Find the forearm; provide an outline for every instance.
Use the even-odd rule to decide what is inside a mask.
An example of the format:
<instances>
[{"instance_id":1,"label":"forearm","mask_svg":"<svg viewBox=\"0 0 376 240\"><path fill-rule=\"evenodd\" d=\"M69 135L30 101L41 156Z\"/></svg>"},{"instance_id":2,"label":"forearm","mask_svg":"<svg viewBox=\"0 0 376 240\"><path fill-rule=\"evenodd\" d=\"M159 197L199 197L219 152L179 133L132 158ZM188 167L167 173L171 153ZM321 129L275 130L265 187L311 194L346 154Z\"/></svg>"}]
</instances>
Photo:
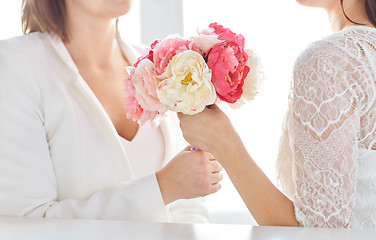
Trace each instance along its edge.
<instances>
[{"instance_id":1,"label":"forearm","mask_svg":"<svg viewBox=\"0 0 376 240\"><path fill-rule=\"evenodd\" d=\"M229 176L248 208L259 225L288 226L298 226L299 224L295 217L293 202L287 198L284 194L275 187L250 156L243 145L242 145L240 140L238 146L230 146L221 152L217 153L216 157L226 170Z\"/></svg>"}]
</instances>

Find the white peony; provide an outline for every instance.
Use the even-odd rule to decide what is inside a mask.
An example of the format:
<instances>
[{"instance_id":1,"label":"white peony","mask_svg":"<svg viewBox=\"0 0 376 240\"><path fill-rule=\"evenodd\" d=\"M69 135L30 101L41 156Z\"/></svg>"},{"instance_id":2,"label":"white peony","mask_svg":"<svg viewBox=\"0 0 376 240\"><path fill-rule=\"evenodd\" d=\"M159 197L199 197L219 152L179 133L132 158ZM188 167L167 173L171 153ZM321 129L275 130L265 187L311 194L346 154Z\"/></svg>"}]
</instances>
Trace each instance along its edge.
<instances>
[{"instance_id":1,"label":"white peony","mask_svg":"<svg viewBox=\"0 0 376 240\"><path fill-rule=\"evenodd\" d=\"M159 83L157 90L157 94L160 101L169 107L169 109L178 112L191 115L202 111L206 106L214 103L216 99L216 92L211 80L211 72L202 56L198 53L191 50L187 50L173 57L166 70L166 78Z\"/></svg>"},{"instance_id":2,"label":"white peony","mask_svg":"<svg viewBox=\"0 0 376 240\"><path fill-rule=\"evenodd\" d=\"M209 28L199 29L197 31L198 35L191 37L192 41L194 41L202 50L204 54L208 52L211 48L217 44L221 43L222 41L218 39L218 35L213 32L216 31L212 28L208 27Z\"/></svg>"}]
</instances>

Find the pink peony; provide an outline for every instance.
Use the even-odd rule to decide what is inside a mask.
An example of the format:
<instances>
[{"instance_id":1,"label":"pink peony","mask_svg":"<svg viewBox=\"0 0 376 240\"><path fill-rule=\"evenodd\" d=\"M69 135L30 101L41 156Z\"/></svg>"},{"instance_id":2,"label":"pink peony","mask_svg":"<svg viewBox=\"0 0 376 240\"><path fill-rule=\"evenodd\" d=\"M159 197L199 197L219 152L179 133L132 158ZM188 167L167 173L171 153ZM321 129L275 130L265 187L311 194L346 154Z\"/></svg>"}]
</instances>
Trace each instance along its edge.
<instances>
[{"instance_id":1,"label":"pink peony","mask_svg":"<svg viewBox=\"0 0 376 240\"><path fill-rule=\"evenodd\" d=\"M175 38L168 38L160 42L155 46L154 51L153 58L155 66L155 72L157 76L163 79L168 76L161 76L165 71L172 58L176 55L187 50L192 50L197 52L201 54L200 48L192 41L177 37Z\"/></svg>"},{"instance_id":2,"label":"pink peony","mask_svg":"<svg viewBox=\"0 0 376 240\"><path fill-rule=\"evenodd\" d=\"M153 52L154 48L160 41L161 40L156 40L151 44L150 48L148 48L145 50L143 55L139 57L137 61L134 65L134 67L137 67L140 61L144 60L145 59L149 59L152 63L153 61Z\"/></svg>"},{"instance_id":3,"label":"pink peony","mask_svg":"<svg viewBox=\"0 0 376 240\"><path fill-rule=\"evenodd\" d=\"M250 69L246 64L248 56L245 52L243 47L236 42L232 41L233 42L223 42L222 44L216 45L207 53L207 64L212 72L212 81L215 88L218 96L220 100L225 101L229 103L233 103L242 97L244 81Z\"/></svg>"},{"instance_id":4,"label":"pink peony","mask_svg":"<svg viewBox=\"0 0 376 240\"><path fill-rule=\"evenodd\" d=\"M138 64L138 65L133 72L131 79L131 81L135 89L135 96L142 108L151 111L155 111L164 113L168 110L166 106L159 101L157 94L157 84L159 83L156 79L154 75L154 64L148 59L142 59Z\"/></svg>"},{"instance_id":5,"label":"pink peony","mask_svg":"<svg viewBox=\"0 0 376 240\"><path fill-rule=\"evenodd\" d=\"M198 35L196 36L191 37L191 38L202 50L205 55L214 45L219 44L222 42L222 41L218 39L218 35L214 33L216 31L212 28L208 27L206 28L197 30Z\"/></svg>"},{"instance_id":6,"label":"pink peony","mask_svg":"<svg viewBox=\"0 0 376 240\"><path fill-rule=\"evenodd\" d=\"M218 39L223 41L227 43L234 42L244 48L245 44L245 40L243 36L244 35L233 33L230 29L226 28L225 29L222 25L218 25L217 23L211 23L209 26L209 27L214 29L214 32L217 36L218 34Z\"/></svg>"},{"instance_id":7,"label":"pink peony","mask_svg":"<svg viewBox=\"0 0 376 240\"><path fill-rule=\"evenodd\" d=\"M134 67L130 67L129 69L128 67L129 73L129 78L124 81L124 92L125 96L124 101L124 107L127 111L127 118L137 122L142 125L143 124L147 121L155 118L158 116L158 112L154 111L154 112L143 109L142 107L137 100L135 96L135 88L132 83L131 79L134 73L135 69Z\"/></svg>"}]
</instances>

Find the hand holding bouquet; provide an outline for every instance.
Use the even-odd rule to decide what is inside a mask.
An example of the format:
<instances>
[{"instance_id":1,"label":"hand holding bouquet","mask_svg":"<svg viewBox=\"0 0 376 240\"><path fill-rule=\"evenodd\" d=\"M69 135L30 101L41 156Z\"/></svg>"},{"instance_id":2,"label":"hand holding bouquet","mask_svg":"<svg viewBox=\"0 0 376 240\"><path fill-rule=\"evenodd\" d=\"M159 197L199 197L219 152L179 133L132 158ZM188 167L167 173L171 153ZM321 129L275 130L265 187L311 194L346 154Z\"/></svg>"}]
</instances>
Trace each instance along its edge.
<instances>
[{"instance_id":1,"label":"hand holding bouquet","mask_svg":"<svg viewBox=\"0 0 376 240\"><path fill-rule=\"evenodd\" d=\"M132 67L128 67L129 78L125 80L125 107L128 111L126 116L142 124L157 117L162 116L169 110L186 114L193 114L201 112L205 107L219 101L224 101L234 106L242 105L247 100L251 100L256 96L260 81L263 77L258 58L250 51L246 52L244 45L244 37L231 31L216 23L211 23L208 28L198 31L198 35L187 39L176 36L171 36L163 40L156 40L145 52Z\"/></svg>"}]
</instances>

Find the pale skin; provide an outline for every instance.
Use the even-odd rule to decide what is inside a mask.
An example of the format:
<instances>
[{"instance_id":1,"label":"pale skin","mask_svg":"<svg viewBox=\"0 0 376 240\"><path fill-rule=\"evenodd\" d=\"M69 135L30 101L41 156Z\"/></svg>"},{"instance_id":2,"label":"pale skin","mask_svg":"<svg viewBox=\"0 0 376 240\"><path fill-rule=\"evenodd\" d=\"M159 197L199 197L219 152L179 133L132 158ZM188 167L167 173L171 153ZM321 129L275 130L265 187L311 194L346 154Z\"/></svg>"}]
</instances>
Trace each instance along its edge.
<instances>
[{"instance_id":1,"label":"pale skin","mask_svg":"<svg viewBox=\"0 0 376 240\"><path fill-rule=\"evenodd\" d=\"M67 24L69 40L64 43L76 65L81 75L103 106L114 125L119 135L128 140L133 140L140 126L134 121L127 119L123 104L123 80L128 77L125 67L130 65L119 47L116 36L116 19L130 10L131 0L66 0L67 14ZM182 198L186 199L203 196L216 192L220 189L221 172L222 166L214 159L213 155L203 151L190 151L188 147L171 160L166 166L155 173L165 205Z\"/></svg>"},{"instance_id":2,"label":"pale skin","mask_svg":"<svg viewBox=\"0 0 376 240\"><path fill-rule=\"evenodd\" d=\"M225 169L249 210L259 225L285 226L300 226L295 216L293 202L288 198L277 188L272 183L257 165L247 151L240 138L236 132L227 116L222 112L218 106L212 105L199 114L191 115L178 114L180 121L180 125L186 140L191 144L199 148L212 153ZM348 26L354 25L345 18L342 12L339 0L296 0L301 4L307 6L324 8L328 14L333 31L338 31ZM348 17L354 21L369 26L374 27L369 20L364 9L364 0L344 0L344 8Z\"/></svg>"}]
</instances>

